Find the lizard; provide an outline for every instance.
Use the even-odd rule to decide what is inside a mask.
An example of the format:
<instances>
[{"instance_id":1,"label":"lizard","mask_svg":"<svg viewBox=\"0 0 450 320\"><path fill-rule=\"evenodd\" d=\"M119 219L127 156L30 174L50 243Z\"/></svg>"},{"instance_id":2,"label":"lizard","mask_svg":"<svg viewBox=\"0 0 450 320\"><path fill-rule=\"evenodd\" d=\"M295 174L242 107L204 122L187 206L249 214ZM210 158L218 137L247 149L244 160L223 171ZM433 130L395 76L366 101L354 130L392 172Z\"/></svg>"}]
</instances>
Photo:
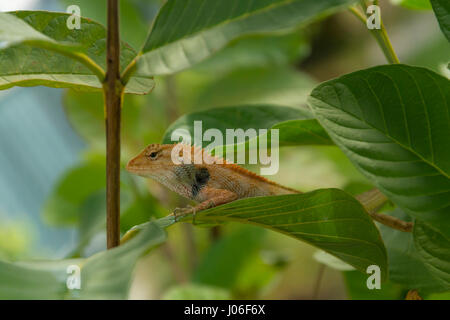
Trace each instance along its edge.
<instances>
[{"instance_id":1,"label":"lizard","mask_svg":"<svg viewBox=\"0 0 450 320\"><path fill-rule=\"evenodd\" d=\"M200 204L193 207L174 210L174 216L178 210L183 215L200 211L231 202L239 199L251 197L301 193L301 192L281 185L254 173L238 165L221 158L210 155L206 150L199 147L177 144L150 144L136 156L127 163L126 170L131 173L155 180L178 194ZM198 153L202 155L202 161L198 164L195 158ZM177 159L173 160L173 153Z\"/></svg>"},{"instance_id":2,"label":"lizard","mask_svg":"<svg viewBox=\"0 0 450 320\"><path fill-rule=\"evenodd\" d=\"M171 190L184 197L199 203L193 207L179 209L182 215L193 214L195 219L195 213L204 210L240 199L251 197L290 194L300 194L300 191L281 185L222 158L212 156L205 150L199 147L179 144L150 144L136 156L127 163L126 170L134 174L153 179L164 185ZM392 228L405 232L412 232L413 223L403 221L392 216L375 212L389 199L376 188L360 194L355 197L362 204L369 215L375 220ZM201 154L201 162L197 163L195 156ZM176 210L172 214L177 217Z\"/></svg>"}]
</instances>

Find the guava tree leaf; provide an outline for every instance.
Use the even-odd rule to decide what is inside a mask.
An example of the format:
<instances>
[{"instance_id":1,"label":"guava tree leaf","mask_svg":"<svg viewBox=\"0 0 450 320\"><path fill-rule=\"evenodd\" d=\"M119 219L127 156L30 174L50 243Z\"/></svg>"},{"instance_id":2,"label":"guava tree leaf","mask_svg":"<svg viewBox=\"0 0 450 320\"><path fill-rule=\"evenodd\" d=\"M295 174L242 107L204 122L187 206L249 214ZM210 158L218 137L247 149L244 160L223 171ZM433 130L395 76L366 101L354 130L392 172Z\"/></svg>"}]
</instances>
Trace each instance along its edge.
<instances>
[{"instance_id":1,"label":"guava tree leaf","mask_svg":"<svg viewBox=\"0 0 450 320\"><path fill-rule=\"evenodd\" d=\"M306 119L304 120L290 120L278 123L273 126L272 129L278 129L280 136L280 143L284 146L313 145L335 145L327 133L319 123L316 119Z\"/></svg>"},{"instance_id":2,"label":"guava tree leaf","mask_svg":"<svg viewBox=\"0 0 450 320\"><path fill-rule=\"evenodd\" d=\"M385 244L388 256L389 266L389 280L402 285L408 289L417 289L421 293L439 292L446 291L445 284L426 267L425 262L422 258L414 243L413 233L403 232L381 225L380 226L380 231ZM391 212L385 213L406 221L411 221L410 217L400 209L397 208Z\"/></svg>"},{"instance_id":3,"label":"guava tree leaf","mask_svg":"<svg viewBox=\"0 0 450 320\"><path fill-rule=\"evenodd\" d=\"M218 74L225 74L238 69L259 68L270 66L276 67L286 65L297 62L309 54L310 49L306 39L296 31L288 34L276 34L254 35L243 37L231 42L222 50L196 65L193 69L193 71Z\"/></svg>"},{"instance_id":4,"label":"guava tree leaf","mask_svg":"<svg viewBox=\"0 0 450 320\"><path fill-rule=\"evenodd\" d=\"M196 213L194 223L233 222L251 224L279 232L317 247L335 256L365 273L368 266L375 265L380 266L382 279L387 279L387 254L378 230L370 217L358 201L341 190L335 189L321 189L303 194L297 194L263 197L257 197L238 200L227 204ZM187 216L181 221L192 221L192 216Z\"/></svg>"},{"instance_id":5,"label":"guava tree leaf","mask_svg":"<svg viewBox=\"0 0 450 320\"><path fill-rule=\"evenodd\" d=\"M125 244L113 249L96 254L86 259L78 259L40 262L36 261L11 263L0 261L0 299L123 299L127 298L133 270L138 258L154 247L166 241L166 233L154 221L146 225L139 234ZM81 277L81 289L68 289L66 283L68 277L67 268L71 265L79 266Z\"/></svg>"},{"instance_id":6,"label":"guava tree leaf","mask_svg":"<svg viewBox=\"0 0 450 320\"><path fill-rule=\"evenodd\" d=\"M419 220L415 220L413 233L415 246L425 265L434 276L439 279L441 283L446 290L450 290L450 237L432 226L427 224Z\"/></svg>"},{"instance_id":7,"label":"guava tree leaf","mask_svg":"<svg viewBox=\"0 0 450 320\"><path fill-rule=\"evenodd\" d=\"M288 107L254 105L256 106L242 106L219 108L186 114L175 121L168 129L164 135L163 139L163 143L174 143L171 139L172 133L176 130L187 130L192 138L194 137L194 121L201 121L203 133L206 129L214 128L220 130L224 138L224 145L226 142L226 130L239 128L244 130L251 129L279 129L279 146L285 146L312 144L332 144L331 140L319 124L306 109L296 109ZM205 141L203 147L207 146L210 142Z\"/></svg>"},{"instance_id":8,"label":"guava tree leaf","mask_svg":"<svg viewBox=\"0 0 450 320\"><path fill-rule=\"evenodd\" d=\"M355 72L321 84L313 90L309 99L310 106L321 124L358 169L364 174L384 193L396 204L417 217L428 221L450 231L450 178L450 121L449 116L450 80L424 68L401 65L385 65Z\"/></svg>"},{"instance_id":9,"label":"guava tree leaf","mask_svg":"<svg viewBox=\"0 0 450 320\"><path fill-rule=\"evenodd\" d=\"M244 35L290 29L310 21L315 18L350 4L355 1L343 0L262 0L258 1L248 0L234 0L230 1L212 0L170 0L163 5L154 23L137 63L137 74L150 75L170 74L189 67L203 60L222 48L230 41Z\"/></svg>"},{"instance_id":10,"label":"guava tree leaf","mask_svg":"<svg viewBox=\"0 0 450 320\"><path fill-rule=\"evenodd\" d=\"M42 85L59 88L66 87L87 90L98 90L103 87L94 70L86 66L81 60L90 60L93 67L101 73L106 69L106 31L103 26L89 19L81 18L81 29L70 30L67 26L68 14L64 13L41 11L19 11L8 13L0 13L0 89L6 89L16 86L33 86ZM149 77L136 76L131 78L125 92L139 94L148 93L154 86L153 80ZM123 42L121 52L121 65L123 69L136 57L136 52Z\"/></svg>"},{"instance_id":11,"label":"guava tree leaf","mask_svg":"<svg viewBox=\"0 0 450 320\"><path fill-rule=\"evenodd\" d=\"M446 0L430 0L433 10L438 21L441 29L449 42L450 40L450 2Z\"/></svg>"}]
</instances>

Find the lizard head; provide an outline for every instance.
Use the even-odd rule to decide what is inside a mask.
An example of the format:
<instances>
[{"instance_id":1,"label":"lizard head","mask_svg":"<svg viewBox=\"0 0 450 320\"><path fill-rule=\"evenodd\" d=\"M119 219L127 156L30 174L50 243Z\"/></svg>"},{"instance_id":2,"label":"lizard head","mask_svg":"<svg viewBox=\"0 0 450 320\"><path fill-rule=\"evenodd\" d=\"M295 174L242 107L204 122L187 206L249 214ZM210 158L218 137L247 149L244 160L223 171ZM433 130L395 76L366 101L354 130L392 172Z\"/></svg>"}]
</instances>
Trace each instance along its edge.
<instances>
[{"instance_id":1,"label":"lizard head","mask_svg":"<svg viewBox=\"0 0 450 320\"><path fill-rule=\"evenodd\" d=\"M134 158L130 160L126 166L126 170L130 172L141 176L148 177L154 177L160 175L164 175L164 171L165 172L174 168L174 164L171 158L171 153L173 145L150 144Z\"/></svg>"}]
</instances>

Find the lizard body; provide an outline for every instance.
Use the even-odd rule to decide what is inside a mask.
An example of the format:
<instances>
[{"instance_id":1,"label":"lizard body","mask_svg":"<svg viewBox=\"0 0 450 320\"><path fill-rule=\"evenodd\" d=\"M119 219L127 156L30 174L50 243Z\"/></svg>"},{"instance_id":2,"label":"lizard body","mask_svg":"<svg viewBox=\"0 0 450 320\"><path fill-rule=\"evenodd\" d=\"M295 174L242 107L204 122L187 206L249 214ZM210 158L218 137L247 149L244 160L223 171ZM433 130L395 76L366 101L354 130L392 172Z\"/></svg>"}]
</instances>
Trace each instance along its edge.
<instances>
[{"instance_id":1,"label":"lizard body","mask_svg":"<svg viewBox=\"0 0 450 320\"><path fill-rule=\"evenodd\" d=\"M126 169L130 172L145 177L154 179L168 188L182 196L200 203L192 211L196 212L233 201L238 199L250 197L300 193L299 191L289 188L280 185L223 159L211 156L203 149L184 145L184 151L179 152L173 148L181 145L169 145L151 144L135 157L128 162ZM200 153L203 160L199 165L196 161L189 161ZM173 162L173 154L177 155L179 164Z\"/></svg>"},{"instance_id":2,"label":"lizard body","mask_svg":"<svg viewBox=\"0 0 450 320\"><path fill-rule=\"evenodd\" d=\"M130 172L145 177L152 178L180 195L200 203L193 208L182 209L182 215L193 213L239 199L251 197L301 193L296 190L280 185L223 159L211 156L202 148L181 145L185 147L179 152L173 149L181 144L169 145L151 144L135 157L128 162L126 169ZM386 203L387 199L378 189L373 189L356 196L370 216L375 220L392 228L405 232L412 232L413 223L400 220L394 217L376 212L379 208ZM199 153L203 160L199 163L195 161L191 162ZM177 155L179 163L173 162L173 154Z\"/></svg>"}]
</instances>

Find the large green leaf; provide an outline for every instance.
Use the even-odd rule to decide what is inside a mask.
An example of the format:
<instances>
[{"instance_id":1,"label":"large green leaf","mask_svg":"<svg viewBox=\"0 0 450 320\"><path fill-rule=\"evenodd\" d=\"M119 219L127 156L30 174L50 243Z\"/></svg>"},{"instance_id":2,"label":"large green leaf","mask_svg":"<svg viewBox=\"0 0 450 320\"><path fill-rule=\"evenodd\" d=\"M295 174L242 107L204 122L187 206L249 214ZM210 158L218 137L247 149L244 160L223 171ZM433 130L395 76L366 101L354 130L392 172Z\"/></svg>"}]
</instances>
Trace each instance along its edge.
<instances>
[{"instance_id":1,"label":"large green leaf","mask_svg":"<svg viewBox=\"0 0 450 320\"><path fill-rule=\"evenodd\" d=\"M358 169L364 174L396 204L416 216L434 223L445 229L450 230L450 140L450 123L449 116L450 84L449 80L427 69L402 65L389 65L376 67L352 73L324 83L315 88L311 94L309 102L317 118L335 142L346 154Z\"/></svg>"},{"instance_id":2,"label":"large green leaf","mask_svg":"<svg viewBox=\"0 0 450 320\"><path fill-rule=\"evenodd\" d=\"M254 35L240 38L232 42L221 51L195 66L193 70L198 72L213 73L215 75L229 73L232 71L244 68L246 69L251 68L273 66L277 67L296 62L307 55L310 49L304 36L299 35L298 31L290 33L284 34Z\"/></svg>"},{"instance_id":3,"label":"large green leaf","mask_svg":"<svg viewBox=\"0 0 450 320\"><path fill-rule=\"evenodd\" d=\"M382 278L387 279L387 255L378 230L370 217L359 202L341 190L335 189L320 189L309 193L264 197L257 197L244 199L196 213L195 218L195 223L233 222L248 223L276 231L313 245L337 257L364 273L369 265L377 265L381 268ZM183 220L193 220L191 215Z\"/></svg>"},{"instance_id":4,"label":"large green leaf","mask_svg":"<svg viewBox=\"0 0 450 320\"><path fill-rule=\"evenodd\" d=\"M103 26L89 19L81 19L81 30L70 30L66 25L69 14L41 11L19 11L12 13L0 13L0 89L5 89L15 86L28 86L45 85L51 87L68 87L89 90L98 90L103 88L99 78L106 68L106 31ZM154 87L153 78L136 76L131 78L125 92L139 94L147 93ZM136 55L135 51L126 44L122 44L121 57L121 67L125 68Z\"/></svg>"},{"instance_id":5,"label":"large green leaf","mask_svg":"<svg viewBox=\"0 0 450 320\"><path fill-rule=\"evenodd\" d=\"M381 225L380 230L387 250L389 263L389 277L390 281L401 284L408 289L416 289L423 293L446 291L445 284L426 267L425 262L416 248L412 233L403 232ZM397 208L397 209L391 212L387 213L405 221L410 221L410 217Z\"/></svg>"},{"instance_id":6,"label":"large green leaf","mask_svg":"<svg viewBox=\"0 0 450 320\"><path fill-rule=\"evenodd\" d=\"M204 111L196 112L182 116L171 125L163 136L163 143L172 143L171 136L174 131L182 129L188 131L193 138L194 136L194 121L202 121L202 131L212 128L220 130L224 137L224 144L226 130L240 128L244 130L251 129L279 129L279 146L290 145L323 144L333 144L325 131L321 127L319 123L305 110L278 106L240 106L232 107L218 108ZM205 141L203 147L211 143Z\"/></svg>"},{"instance_id":7,"label":"large green leaf","mask_svg":"<svg viewBox=\"0 0 450 320\"><path fill-rule=\"evenodd\" d=\"M422 258L424 263L435 277L439 279L448 292L450 289L450 237L439 230L419 220L415 221L413 235L414 233L414 242L418 252Z\"/></svg>"},{"instance_id":8,"label":"large green leaf","mask_svg":"<svg viewBox=\"0 0 450 320\"><path fill-rule=\"evenodd\" d=\"M99 253L87 259L66 260L38 262L18 262L14 263L0 262L0 299L126 299L131 281L134 267L138 258L149 250L165 241L167 235L156 222L150 222L140 233L127 243L117 248ZM66 283L68 276L66 268L71 265L76 265L80 267L81 275L81 289L68 290Z\"/></svg>"},{"instance_id":9,"label":"large green leaf","mask_svg":"<svg viewBox=\"0 0 450 320\"><path fill-rule=\"evenodd\" d=\"M270 32L292 28L310 21L316 17L350 4L355 1L345 0L325 0L321 1L313 0L232 0L228 1L216 0L169 0L162 7L154 23L137 63L138 74L150 75L167 74L173 73L191 66L203 60L222 48L230 41L241 36L254 33Z\"/></svg>"},{"instance_id":10,"label":"large green leaf","mask_svg":"<svg viewBox=\"0 0 450 320\"><path fill-rule=\"evenodd\" d=\"M438 21L441 29L449 42L450 40L450 2L446 0L430 0L433 10Z\"/></svg>"}]
</instances>

